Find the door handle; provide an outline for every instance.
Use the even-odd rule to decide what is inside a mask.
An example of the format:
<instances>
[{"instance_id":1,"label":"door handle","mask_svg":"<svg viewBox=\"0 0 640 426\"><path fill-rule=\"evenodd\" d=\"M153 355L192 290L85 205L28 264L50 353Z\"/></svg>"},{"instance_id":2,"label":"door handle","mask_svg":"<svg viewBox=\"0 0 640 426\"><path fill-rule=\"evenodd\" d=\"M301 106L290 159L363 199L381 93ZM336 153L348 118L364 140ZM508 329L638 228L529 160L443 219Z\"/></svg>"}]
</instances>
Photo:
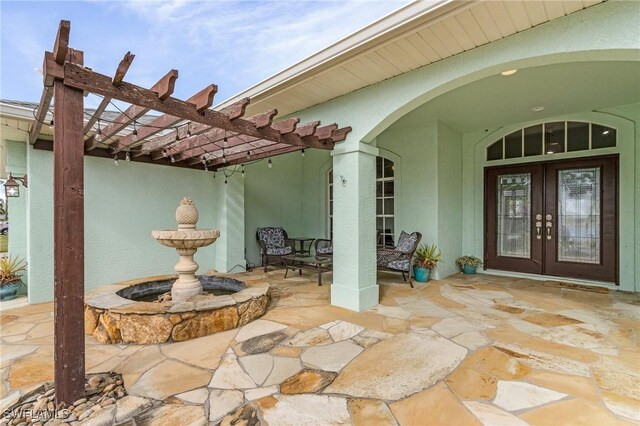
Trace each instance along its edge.
<instances>
[{"instance_id":1,"label":"door handle","mask_svg":"<svg viewBox=\"0 0 640 426\"><path fill-rule=\"evenodd\" d=\"M552 220L553 218L551 214L547 214L545 218L546 218L546 234L547 240L551 240L552 239L551 232L553 224L552 225Z\"/></svg>"},{"instance_id":2,"label":"door handle","mask_svg":"<svg viewBox=\"0 0 640 426\"><path fill-rule=\"evenodd\" d=\"M536 237L537 239L541 239L542 238L541 234L542 222L542 215L540 214L536 214L536 220L535 224L536 228Z\"/></svg>"}]
</instances>

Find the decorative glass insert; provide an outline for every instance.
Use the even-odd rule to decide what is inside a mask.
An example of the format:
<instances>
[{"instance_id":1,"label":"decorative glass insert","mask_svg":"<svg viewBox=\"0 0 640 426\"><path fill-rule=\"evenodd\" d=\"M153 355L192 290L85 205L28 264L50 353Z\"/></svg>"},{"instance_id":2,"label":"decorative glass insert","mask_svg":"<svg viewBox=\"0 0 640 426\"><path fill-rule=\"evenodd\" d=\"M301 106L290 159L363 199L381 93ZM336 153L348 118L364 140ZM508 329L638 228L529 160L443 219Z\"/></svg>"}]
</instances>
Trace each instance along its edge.
<instances>
[{"instance_id":1,"label":"decorative glass insert","mask_svg":"<svg viewBox=\"0 0 640 426\"><path fill-rule=\"evenodd\" d=\"M377 157L376 162L376 227L379 237L377 244L393 247L395 246L394 237L394 201L395 185L394 178L395 170L393 162L382 157ZM331 169L328 173L328 205L329 237L333 240L333 173Z\"/></svg>"},{"instance_id":2,"label":"decorative glass insert","mask_svg":"<svg viewBox=\"0 0 640 426\"><path fill-rule=\"evenodd\" d=\"M545 123L532 126L514 132L496 141L486 148L486 160L490 161L544 155L551 155L560 153L616 147L617 134L616 129L596 124L584 122L561 122Z\"/></svg>"},{"instance_id":3,"label":"decorative glass insert","mask_svg":"<svg viewBox=\"0 0 640 426\"><path fill-rule=\"evenodd\" d=\"M530 258L531 253L530 240L531 225L530 221L531 199L531 173L521 173L521 174L498 175L497 192L498 201L497 212L497 256L524 258Z\"/></svg>"},{"instance_id":4,"label":"decorative glass insert","mask_svg":"<svg viewBox=\"0 0 640 426\"><path fill-rule=\"evenodd\" d=\"M601 201L600 197L601 179L601 171L599 167L589 168L559 170L558 175L558 217L556 221L558 228L558 261L599 264L601 257L600 249L601 245L600 225L601 221Z\"/></svg>"}]
</instances>

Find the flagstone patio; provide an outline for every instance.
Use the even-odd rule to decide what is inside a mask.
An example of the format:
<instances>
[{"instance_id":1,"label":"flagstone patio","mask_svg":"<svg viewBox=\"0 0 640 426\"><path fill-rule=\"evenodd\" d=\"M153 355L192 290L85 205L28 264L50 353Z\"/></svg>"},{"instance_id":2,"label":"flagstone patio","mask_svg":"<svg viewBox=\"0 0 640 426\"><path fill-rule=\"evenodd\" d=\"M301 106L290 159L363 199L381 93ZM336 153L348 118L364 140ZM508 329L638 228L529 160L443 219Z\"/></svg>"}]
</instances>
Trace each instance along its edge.
<instances>
[{"instance_id":1,"label":"flagstone patio","mask_svg":"<svg viewBox=\"0 0 640 426\"><path fill-rule=\"evenodd\" d=\"M360 314L329 305L330 285L317 286L313 273L284 279L281 269L264 274L260 271L233 276L244 281L267 280L272 286L271 308L264 317L240 328L185 342L150 345L100 344L87 335L87 373L114 371L122 374L129 398L86 419L87 424L108 424L134 416L137 424L267 424L272 425L377 424L425 425L530 424L640 424L640 295L567 288L551 283L491 276L455 276L411 289L394 275L380 274L381 304ZM53 305L49 303L0 312L2 379L0 395L3 410L28 391L53 378Z\"/></svg>"}]
</instances>

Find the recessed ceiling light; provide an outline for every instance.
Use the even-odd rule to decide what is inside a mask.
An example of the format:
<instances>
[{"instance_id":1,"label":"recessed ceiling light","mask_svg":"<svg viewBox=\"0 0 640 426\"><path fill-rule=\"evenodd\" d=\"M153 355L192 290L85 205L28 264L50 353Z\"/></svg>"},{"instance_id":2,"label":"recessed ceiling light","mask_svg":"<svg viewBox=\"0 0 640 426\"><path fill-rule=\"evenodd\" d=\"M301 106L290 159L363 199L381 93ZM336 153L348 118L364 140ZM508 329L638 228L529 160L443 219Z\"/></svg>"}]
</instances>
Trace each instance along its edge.
<instances>
[{"instance_id":1,"label":"recessed ceiling light","mask_svg":"<svg viewBox=\"0 0 640 426\"><path fill-rule=\"evenodd\" d=\"M544 110L544 106L536 106L532 108L531 107L531 111L535 112L539 112Z\"/></svg>"},{"instance_id":2,"label":"recessed ceiling light","mask_svg":"<svg viewBox=\"0 0 640 426\"><path fill-rule=\"evenodd\" d=\"M510 69L512 70L507 70L500 73L504 76L509 76L514 74L519 70L515 69Z\"/></svg>"}]
</instances>

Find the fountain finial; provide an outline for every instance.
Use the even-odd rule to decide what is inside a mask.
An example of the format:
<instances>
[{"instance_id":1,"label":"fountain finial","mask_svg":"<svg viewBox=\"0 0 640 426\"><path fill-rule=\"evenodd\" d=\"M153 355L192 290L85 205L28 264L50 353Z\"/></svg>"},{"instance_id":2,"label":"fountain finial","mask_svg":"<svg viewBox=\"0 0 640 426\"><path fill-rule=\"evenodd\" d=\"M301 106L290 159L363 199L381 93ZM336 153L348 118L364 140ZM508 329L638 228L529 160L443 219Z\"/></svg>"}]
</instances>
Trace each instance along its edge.
<instances>
[{"instance_id":1,"label":"fountain finial","mask_svg":"<svg viewBox=\"0 0 640 426\"><path fill-rule=\"evenodd\" d=\"M176 211L175 217L178 224L178 229L195 229L199 216L198 211L194 203L190 197L184 197L181 201Z\"/></svg>"}]
</instances>

